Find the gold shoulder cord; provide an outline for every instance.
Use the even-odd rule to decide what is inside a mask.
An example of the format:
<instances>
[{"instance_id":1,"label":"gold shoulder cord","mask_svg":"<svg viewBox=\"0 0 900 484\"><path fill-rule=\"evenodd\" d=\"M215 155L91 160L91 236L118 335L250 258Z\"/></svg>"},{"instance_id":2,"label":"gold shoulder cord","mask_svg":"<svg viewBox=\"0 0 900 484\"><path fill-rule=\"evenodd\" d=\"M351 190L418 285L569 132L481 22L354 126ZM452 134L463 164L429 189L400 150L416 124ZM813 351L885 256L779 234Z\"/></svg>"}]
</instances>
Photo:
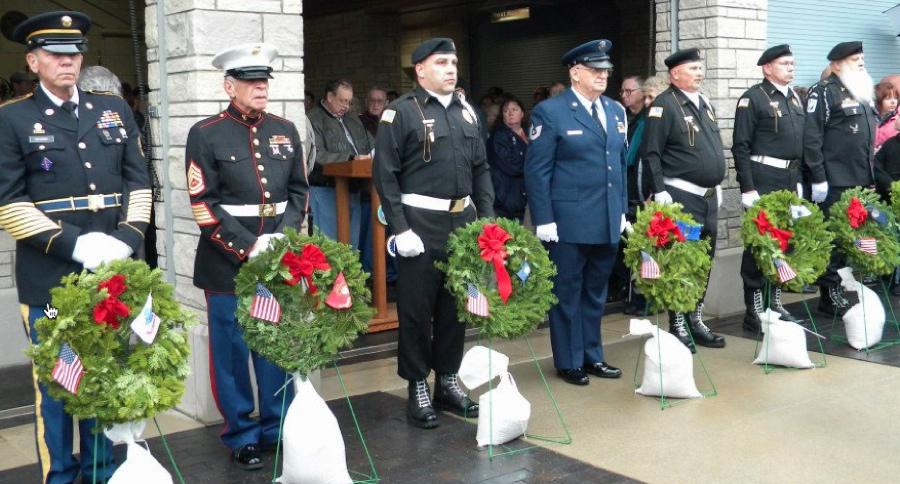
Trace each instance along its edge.
<instances>
[{"instance_id":1,"label":"gold shoulder cord","mask_svg":"<svg viewBox=\"0 0 900 484\"><path fill-rule=\"evenodd\" d=\"M420 114L425 131L423 151L423 160L426 164L431 161L431 143L433 143L435 137L433 129L434 120L426 120L424 113L416 97L413 97L416 106Z\"/></svg>"},{"instance_id":2,"label":"gold shoulder cord","mask_svg":"<svg viewBox=\"0 0 900 484\"><path fill-rule=\"evenodd\" d=\"M695 132L696 128L693 123L693 117L691 116L689 117L686 113L681 102L673 91L671 94L676 101L682 113L684 121L688 129L688 134L689 144L690 148L695 146Z\"/></svg>"},{"instance_id":3,"label":"gold shoulder cord","mask_svg":"<svg viewBox=\"0 0 900 484\"><path fill-rule=\"evenodd\" d=\"M771 96L762 88L762 85L757 87L762 91L769 101L769 105L773 111L773 114L775 119L774 123L774 127L775 133L778 133L778 122L779 116L778 103L772 100Z\"/></svg>"}]
</instances>

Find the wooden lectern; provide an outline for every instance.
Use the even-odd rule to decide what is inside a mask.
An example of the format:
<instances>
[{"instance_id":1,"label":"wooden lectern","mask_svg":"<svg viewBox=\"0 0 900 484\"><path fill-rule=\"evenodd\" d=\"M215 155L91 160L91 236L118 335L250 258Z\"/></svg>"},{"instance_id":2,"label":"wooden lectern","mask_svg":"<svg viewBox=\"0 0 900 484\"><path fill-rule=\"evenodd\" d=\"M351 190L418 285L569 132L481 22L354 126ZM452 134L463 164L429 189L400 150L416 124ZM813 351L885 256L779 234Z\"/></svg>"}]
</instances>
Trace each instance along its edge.
<instances>
[{"instance_id":1,"label":"wooden lectern","mask_svg":"<svg viewBox=\"0 0 900 484\"><path fill-rule=\"evenodd\" d=\"M372 277L373 283L373 301L377 313L369 323L369 333L397 328L398 320L395 306L389 307L387 303L386 284L386 264L385 231L384 226L378 221L377 212L380 205L380 199L372 183L372 158L366 157L345 162L328 164L324 168L324 174L335 178L338 240L343 243L350 243L350 226L349 183L351 178L366 179L369 185L371 194L371 220L373 259Z\"/></svg>"}]
</instances>

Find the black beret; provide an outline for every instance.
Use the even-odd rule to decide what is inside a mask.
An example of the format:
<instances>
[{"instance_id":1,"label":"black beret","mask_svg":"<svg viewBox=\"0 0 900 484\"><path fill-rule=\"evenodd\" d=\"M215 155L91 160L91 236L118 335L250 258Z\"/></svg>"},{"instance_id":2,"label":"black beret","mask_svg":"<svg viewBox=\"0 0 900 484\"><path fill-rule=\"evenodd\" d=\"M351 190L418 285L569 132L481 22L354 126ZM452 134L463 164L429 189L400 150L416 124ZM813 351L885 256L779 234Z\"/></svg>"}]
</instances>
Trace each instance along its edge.
<instances>
[{"instance_id":1,"label":"black beret","mask_svg":"<svg viewBox=\"0 0 900 484\"><path fill-rule=\"evenodd\" d=\"M788 44L780 44L769 48L764 51L758 60L757 65L762 66L771 62L781 57L793 55Z\"/></svg>"},{"instance_id":2,"label":"black beret","mask_svg":"<svg viewBox=\"0 0 900 484\"><path fill-rule=\"evenodd\" d=\"M87 52L87 40L84 35L91 29L91 19L84 13L72 11L57 11L37 15L29 18L18 25L14 30L12 40L26 45L28 51L40 48L50 52L62 54L75 54Z\"/></svg>"},{"instance_id":3,"label":"black beret","mask_svg":"<svg viewBox=\"0 0 900 484\"><path fill-rule=\"evenodd\" d=\"M563 55L561 59L563 65L570 67L579 64L598 69L612 69L613 65L610 60L608 53L612 46L612 42L604 38L599 40L593 40L580 45L570 50Z\"/></svg>"},{"instance_id":4,"label":"black beret","mask_svg":"<svg viewBox=\"0 0 900 484\"><path fill-rule=\"evenodd\" d=\"M443 54L456 53L456 48L453 40L449 38L433 38L428 40L427 40L414 49L411 55L411 60L414 65L423 61L432 54Z\"/></svg>"},{"instance_id":5,"label":"black beret","mask_svg":"<svg viewBox=\"0 0 900 484\"><path fill-rule=\"evenodd\" d=\"M852 41L848 42L843 42L835 45L827 55L827 59L830 61L836 61L863 52L863 43L860 41Z\"/></svg>"},{"instance_id":6,"label":"black beret","mask_svg":"<svg viewBox=\"0 0 900 484\"><path fill-rule=\"evenodd\" d=\"M686 63L700 61L700 52L698 48L692 48L688 49L684 49L677 51L669 56L664 61L664 63L670 70L679 65Z\"/></svg>"}]
</instances>

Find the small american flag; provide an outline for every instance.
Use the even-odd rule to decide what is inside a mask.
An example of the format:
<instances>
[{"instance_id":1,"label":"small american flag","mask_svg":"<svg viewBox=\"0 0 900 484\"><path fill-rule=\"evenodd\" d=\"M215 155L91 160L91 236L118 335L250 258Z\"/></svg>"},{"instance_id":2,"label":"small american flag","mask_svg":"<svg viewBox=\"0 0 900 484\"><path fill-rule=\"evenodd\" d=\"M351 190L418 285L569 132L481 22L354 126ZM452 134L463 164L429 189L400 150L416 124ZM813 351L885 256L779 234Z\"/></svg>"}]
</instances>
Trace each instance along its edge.
<instances>
[{"instance_id":1,"label":"small american flag","mask_svg":"<svg viewBox=\"0 0 900 484\"><path fill-rule=\"evenodd\" d=\"M60 350L56 364L52 371L52 377L62 386L71 393L76 394L81 380L84 373L84 369L80 359L74 352L68 343L64 343Z\"/></svg>"},{"instance_id":2,"label":"small american flag","mask_svg":"<svg viewBox=\"0 0 900 484\"><path fill-rule=\"evenodd\" d=\"M467 284L467 301L466 308L470 313L484 317L489 317L488 299L472 284Z\"/></svg>"},{"instance_id":3,"label":"small american flag","mask_svg":"<svg viewBox=\"0 0 900 484\"><path fill-rule=\"evenodd\" d=\"M774 261L777 271L780 283L785 283L795 278L797 275L789 265L787 262L782 259L776 258Z\"/></svg>"},{"instance_id":4,"label":"small american flag","mask_svg":"<svg viewBox=\"0 0 900 484\"><path fill-rule=\"evenodd\" d=\"M873 255L878 255L877 244L877 239L868 237L864 238L860 238L855 241L855 246L860 250L864 252Z\"/></svg>"},{"instance_id":5,"label":"small american flag","mask_svg":"<svg viewBox=\"0 0 900 484\"><path fill-rule=\"evenodd\" d=\"M658 263L646 252L642 251L641 254L642 260L640 270L640 276L644 279L658 279L661 273Z\"/></svg>"},{"instance_id":6,"label":"small american flag","mask_svg":"<svg viewBox=\"0 0 900 484\"><path fill-rule=\"evenodd\" d=\"M250 316L275 323L280 322L281 312L280 304L277 301L272 293L266 288L258 282L255 296L254 295L250 309Z\"/></svg>"}]
</instances>

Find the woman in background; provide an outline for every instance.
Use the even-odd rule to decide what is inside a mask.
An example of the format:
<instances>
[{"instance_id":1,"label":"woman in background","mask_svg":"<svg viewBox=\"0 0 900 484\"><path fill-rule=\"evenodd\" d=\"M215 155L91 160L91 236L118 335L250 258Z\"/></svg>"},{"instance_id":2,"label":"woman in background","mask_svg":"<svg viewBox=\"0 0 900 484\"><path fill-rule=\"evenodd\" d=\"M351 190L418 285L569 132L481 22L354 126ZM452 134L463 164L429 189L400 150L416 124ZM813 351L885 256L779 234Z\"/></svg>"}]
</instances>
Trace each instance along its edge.
<instances>
[{"instance_id":1,"label":"woman in background","mask_svg":"<svg viewBox=\"0 0 900 484\"><path fill-rule=\"evenodd\" d=\"M881 82L875 86L876 101L875 104L881 122L876 132L875 149L879 150L887 140L897 135L899 131L894 127L897 116L898 98L898 93L890 82Z\"/></svg>"},{"instance_id":2,"label":"woman in background","mask_svg":"<svg viewBox=\"0 0 900 484\"><path fill-rule=\"evenodd\" d=\"M523 104L514 97L508 97L500 106L501 116L497 117L493 130L488 142L487 151L495 194L494 211L497 216L523 221L526 204L526 199L523 172L524 161L528 145L528 138L526 134L526 115Z\"/></svg>"}]
</instances>

